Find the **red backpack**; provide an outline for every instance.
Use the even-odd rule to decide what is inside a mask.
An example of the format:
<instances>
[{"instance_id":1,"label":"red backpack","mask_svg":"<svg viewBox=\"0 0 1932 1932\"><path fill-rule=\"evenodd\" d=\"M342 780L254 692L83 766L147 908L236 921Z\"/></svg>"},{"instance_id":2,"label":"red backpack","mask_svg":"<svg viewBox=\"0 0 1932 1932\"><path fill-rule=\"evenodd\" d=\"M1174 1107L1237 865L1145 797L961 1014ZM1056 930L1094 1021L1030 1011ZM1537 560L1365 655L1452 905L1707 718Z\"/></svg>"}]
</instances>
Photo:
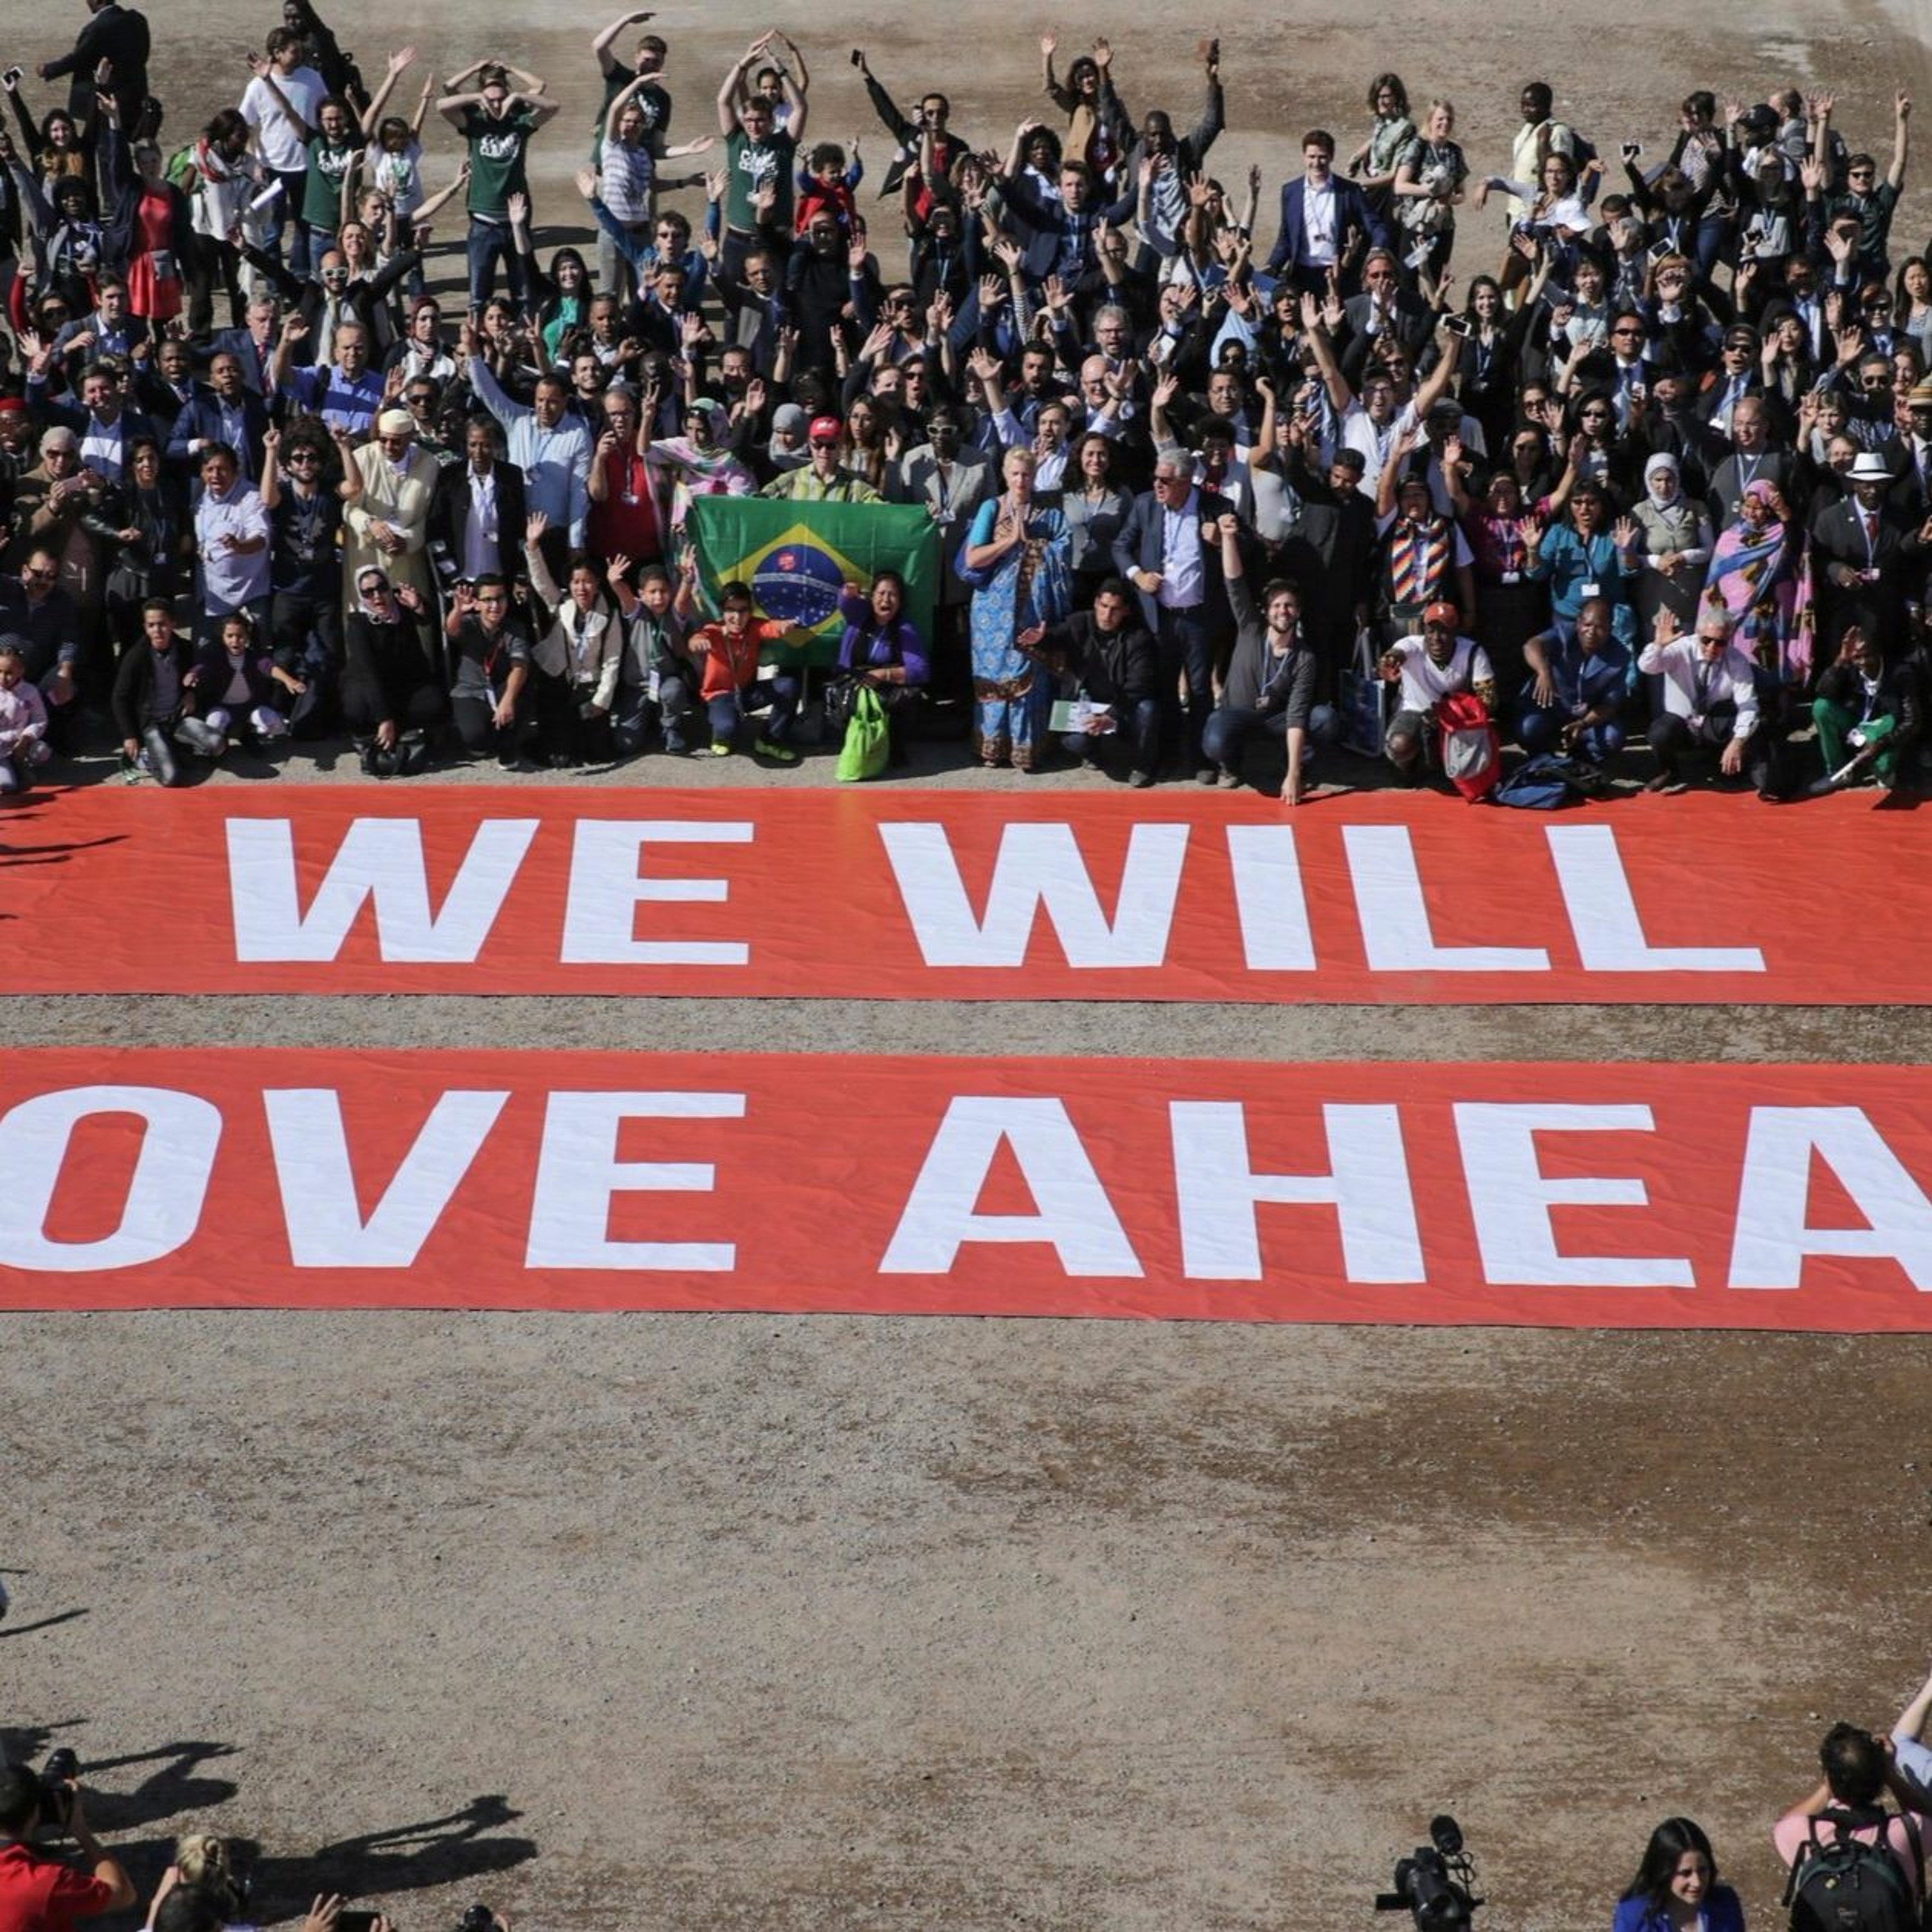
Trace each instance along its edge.
<instances>
[{"instance_id":1,"label":"red backpack","mask_svg":"<svg viewBox=\"0 0 1932 1932\"><path fill-rule=\"evenodd\" d=\"M1485 798L1496 786L1500 774L1500 736L1486 703L1472 692L1454 692L1439 701L1435 716L1439 733L1440 760L1444 774L1466 800L1474 801Z\"/></svg>"}]
</instances>

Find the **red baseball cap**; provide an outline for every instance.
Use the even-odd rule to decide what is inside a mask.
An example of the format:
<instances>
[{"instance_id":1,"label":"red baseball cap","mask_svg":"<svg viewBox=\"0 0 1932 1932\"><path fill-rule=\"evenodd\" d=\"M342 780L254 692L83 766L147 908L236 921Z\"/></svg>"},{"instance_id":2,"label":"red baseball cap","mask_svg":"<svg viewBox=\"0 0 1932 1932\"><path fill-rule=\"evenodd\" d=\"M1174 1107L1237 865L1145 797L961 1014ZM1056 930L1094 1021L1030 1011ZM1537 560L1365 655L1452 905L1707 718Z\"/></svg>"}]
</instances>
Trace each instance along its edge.
<instances>
[{"instance_id":1,"label":"red baseball cap","mask_svg":"<svg viewBox=\"0 0 1932 1932\"><path fill-rule=\"evenodd\" d=\"M843 425L838 418L829 416L823 416L812 419L808 425L808 435L812 442L842 440Z\"/></svg>"},{"instance_id":2,"label":"red baseball cap","mask_svg":"<svg viewBox=\"0 0 1932 1932\"><path fill-rule=\"evenodd\" d=\"M1428 604L1423 612L1423 622L1425 626L1440 623L1454 631L1460 621L1460 614L1457 607L1451 602L1438 601Z\"/></svg>"}]
</instances>

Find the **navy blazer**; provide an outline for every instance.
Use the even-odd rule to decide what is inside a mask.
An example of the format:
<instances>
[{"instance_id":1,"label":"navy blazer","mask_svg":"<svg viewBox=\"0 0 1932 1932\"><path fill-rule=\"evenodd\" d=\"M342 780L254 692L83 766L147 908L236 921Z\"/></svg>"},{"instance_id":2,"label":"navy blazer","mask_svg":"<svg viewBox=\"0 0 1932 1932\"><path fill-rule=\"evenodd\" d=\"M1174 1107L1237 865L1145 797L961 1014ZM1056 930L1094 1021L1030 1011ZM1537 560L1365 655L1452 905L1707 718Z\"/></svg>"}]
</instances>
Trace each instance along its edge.
<instances>
[{"instance_id":1,"label":"navy blazer","mask_svg":"<svg viewBox=\"0 0 1932 1932\"><path fill-rule=\"evenodd\" d=\"M224 440L221 410L212 390L198 388L194 399L184 407L175 422L166 451L167 463L176 475L188 478L199 476L200 454L190 448L191 442ZM270 424L267 410L260 396L244 390L242 410L247 448L240 453L245 481L258 484L262 468L262 438Z\"/></svg>"},{"instance_id":2,"label":"navy blazer","mask_svg":"<svg viewBox=\"0 0 1932 1932\"><path fill-rule=\"evenodd\" d=\"M1165 510L1152 490L1138 494L1111 550L1116 568L1136 590L1148 631L1158 633L1160 608L1157 596L1133 586L1132 573L1136 570L1159 572L1162 566ZM1203 608L1217 604L1222 587L1219 538L1202 542ZM1219 494L1203 490L1197 484L1193 493L1194 514L1203 525L1233 511L1232 502Z\"/></svg>"},{"instance_id":3,"label":"navy blazer","mask_svg":"<svg viewBox=\"0 0 1932 1932\"><path fill-rule=\"evenodd\" d=\"M1336 198L1338 260L1347 255L1352 236L1360 233L1368 247L1388 246L1388 232L1372 208L1362 188L1345 176L1331 174L1330 184ZM1304 177L1298 177L1283 185L1280 196L1280 227L1276 244L1267 264L1267 272L1275 276L1300 264L1306 246L1304 218L1306 183Z\"/></svg>"}]
</instances>

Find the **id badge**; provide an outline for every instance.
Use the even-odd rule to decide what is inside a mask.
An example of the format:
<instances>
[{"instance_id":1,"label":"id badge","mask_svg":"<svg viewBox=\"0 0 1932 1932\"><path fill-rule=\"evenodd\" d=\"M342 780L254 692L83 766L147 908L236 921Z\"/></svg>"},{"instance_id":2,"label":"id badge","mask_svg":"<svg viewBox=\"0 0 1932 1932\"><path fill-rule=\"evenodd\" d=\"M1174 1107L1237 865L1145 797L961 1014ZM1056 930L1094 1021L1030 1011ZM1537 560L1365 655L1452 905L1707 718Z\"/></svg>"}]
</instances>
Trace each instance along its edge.
<instances>
[{"instance_id":1,"label":"id badge","mask_svg":"<svg viewBox=\"0 0 1932 1932\"><path fill-rule=\"evenodd\" d=\"M1504 570L1500 574L1500 582L1504 586L1516 585L1521 582L1521 573L1514 570Z\"/></svg>"},{"instance_id":2,"label":"id badge","mask_svg":"<svg viewBox=\"0 0 1932 1932\"><path fill-rule=\"evenodd\" d=\"M1580 596L1585 600L1598 598L1602 596L1601 586L1597 581L1583 583L1580 587Z\"/></svg>"}]
</instances>

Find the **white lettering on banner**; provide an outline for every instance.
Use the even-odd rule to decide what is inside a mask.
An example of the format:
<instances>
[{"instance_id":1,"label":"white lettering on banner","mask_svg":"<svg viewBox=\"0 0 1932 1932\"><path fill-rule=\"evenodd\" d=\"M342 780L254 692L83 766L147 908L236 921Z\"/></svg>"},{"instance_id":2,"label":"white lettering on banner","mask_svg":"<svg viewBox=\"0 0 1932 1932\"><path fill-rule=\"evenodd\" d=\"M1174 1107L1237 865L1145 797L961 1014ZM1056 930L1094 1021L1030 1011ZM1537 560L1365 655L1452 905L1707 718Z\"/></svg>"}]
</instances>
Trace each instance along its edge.
<instances>
[{"instance_id":1,"label":"white lettering on banner","mask_svg":"<svg viewBox=\"0 0 1932 1932\"><path fill-rule=\"evenodd\" d=\"M1546 972L1551 970L1548 953L1542 949L1474 946L1438 946L1433 938L1409 832L1402 826L1349 825L1342 829L1368 965L1372 970L1391 971Z\"/></svg>"},{"instance_id":2,"label":"white lettering on banner","mask_svg":"<svg viewBox=\"0 0 1932 1932\"><path fill-rule=\"evenodd\" d=\"M100 1085L59 1090L34 1096L10 1108L0 1122L0 1264L28 1271L75 1273L126 1268L154 1262L185 1245L198 1228L224 1124L218 1108L198 1096L150 1087ZM50 1240L45 1228L76 1125L92 1116L132 1114L142 1121L141 1145L117 1224L112 1232L88 1242Z\"/></svg>"},{"instance_id":3,"label":"white lettering on banner","mask_svg":"<svg viewBox=\"0 0 1932 1932\"><path fill-rule=\"evenodd\" d=\"M1352 1283L1420 1283L1427 1280L1398 1110L1394 1104L1324 1106L1322 1110L1332 1172L1321 1174L1256 1174L1252 1169L1244 1106L1238 1102L1176 1101L1168 1106L1184 1273L1190 1280L1260 1280L1264 1274L1255 1208L1258 1202L1329 1204L1337 1209L1346 1276Z\"/></svg>"},{"instance_id":4,"label":"white lettering on banner","mask_svg":"<svg viewBox=\"0 0 1932 1932\"><path fill-rule=\"evenodd\" d=\"M620 1126L626 1120L737 1119L745 1116L747 1096L742 1093L692 1091L566 1091L550 1094L539 1150L525 1262L531 1268L730 1272L736 1264L734 1243L614 1241L608 1237L610 1201L620 1193L677 1191L710 1193L716 1189L716 1168L711 1163L618 1160L616 1150ZM721 1208L718 1220L730 1219Z\"/></svg>"},{"instance_id":5,"label":"white lettering on banner","mask_svg":"<svg viewBox=\"0 0 1932 1932\"><path fill-rule=\"evenodd\" d=\"M961 1096L950 1100L878 1269L881 1274L946 1274L952 1270L961 1246L969 1242L1052 1244L1067 1276L1141 1277L1144 1271L1061 1100L1054 1098ZM1010 1146L1039 1210L1030 1216L981 1214L976 1207L1000 1143Z\"/></svg>"},{"instance_id":6,"label":"white lettering on banner","mask_svg":"<svg viewBox=\"0 0 1932 1932\"><path fill-rule=\"evenodd\" d=\"M755 832L752 822L609 821L582 819L575 827L560 959L566 964L608 964L743 966L749 962L749 946L740 941L642 940L634 936L635 907L642 902L721 903L728 896L728 881L718 878L650 878L639 876L640 856L647 843L752 843Z\"/></svg>"},{"instance_id":7,"label":"white lettering on banner","mask_svg":"<svg viewBox=\"0 0 1932 1932\"><path fill-rule=\"evenodd\" d=\"M1730 1266L1729 1286L1748 1289L1792 1289L1799 1286L1807 1255L1892 1258L1921 1292L1932 1288L1932 1203L1861 1108L1759 1107L1751 1109ZM1869 1226L1862 1228L1818 1228L1808 1222L1813 1154L1824 1160Z\"/></svg>"},{"instance_id":8,"label":"white lettering on banner","mask_svg":"<svg viewBox=\"0 0 1932 1932\"><path fill-rule=\"evenodd\" d=\"M1228 848L1245 965L1251 970L1313 970L1318 967L1293 829L1288 826L1234 825L1227 828Z\"/></svg>"},{"instance_id":9,"label":"white lettering on banner","mask_svg":"<svg viewBox=\"0 0 1932 1932\"><path fill-rule=\"evenodd\" d=\"M262 1098L292 1258L297 1268L404 1268L413 1264L509 1098L508 1091L448 1091L441 1095L365 1222L361 1214L338 1094L329 1089L265 1090Z\"/></svg>"},{"instance_id":10,"label":"white lettering on banner","mask_svg":"<svg viewBox=\"0 0 1932 1932\"><path fill-rule=\"evenodd\" d=\"M1114 920L1108 923L1070 826L1064 823L1012 824L1003 827L982 920L974 913L944 826L909 822L878 826L896 881L928 967L1019 967L1024 964L1038 908L1044 907L1072 968L1097 969L1151 968L1164 963L1190 832L1187 825L1166 823L1136 825L1130 835Z\"/></svg>"},{"instance_id":11,"label":"white lettering on banner","mask_svg":"<svg viewBox=\"0 0 1932 1932\"><path fill-rule=\"evenodd\" d=\"M1758 948L1652 947L1646 937L1612 827L1605 826L1545 826L1552 864L1583 967L1587 970L1613 973L1719 972L1762 973L1767 969Z\"/></svg>"},{"instance_id":12,"label":"white lettering on banner","mask_svg":"<svg viewBox=\"0 0 1932 1932\"><path fill-rule=\"evenodd\" d=\"M1558 1249L1550 1210L1559 1206L1648 1206L1647 1191L1642 1179L1632 1177L1550 1178L1540 1171L1534 1136L1540 1132L1654 1132L1652 1111L1648 1106L1589 1106L1458 1102L1454 1108L1468 1191L1486 1279L1491 1286L1612 1288L1694 1287L1691 1263L1684 1257L1565 1256Z\"/></svg>"},{"instance_id":13,"label":"white lettering on banner","mask_svg":"<svg viewBox=\"0 0 1932 1932\"><path fill-rule=\"evenodd\" d=\"M390 963L474 964L539 826L537 820L484 820L478 826L438 914L430 912L421 824L412 818L363 818L352 821L305 914L299 906L291 820L236 818L226 824L230 895L238 962L334 962L367 899L374 897L380 957Z\"/></svg>"}]
</instances>

